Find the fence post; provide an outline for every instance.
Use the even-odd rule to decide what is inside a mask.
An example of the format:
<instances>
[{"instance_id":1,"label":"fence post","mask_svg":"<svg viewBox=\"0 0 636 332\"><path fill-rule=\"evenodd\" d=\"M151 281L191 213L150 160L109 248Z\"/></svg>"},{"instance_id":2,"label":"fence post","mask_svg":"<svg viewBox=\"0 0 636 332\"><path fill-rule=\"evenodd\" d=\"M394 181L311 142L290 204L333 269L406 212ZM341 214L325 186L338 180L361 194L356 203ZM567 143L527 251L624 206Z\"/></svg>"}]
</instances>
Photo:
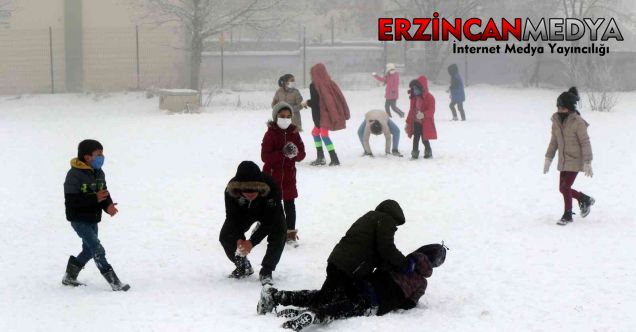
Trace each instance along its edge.
<instances>
[{"instance_id":1,"label":"fence post","mask_svg":"<svg viewBox=\"0 0 636 332\"><path fill-rule=\"evenodd\" d=\"M386 67L386 65L388 61L388 55L387 42L385 41L383 41L383 50L384 66L382 67Z\"/></svg>"},{"instance_id":2,"label":"fence post","mask_svg":"<svg viewBox=\"0 0 636 332\"><path fill-rule=\"evenodd\" d=\"M408 67L407 65L408 61L407 53L408 49L408 43L405 39L403 42L403 56L404 68L405 72L407 71Z\"/></svg>"},{"instance_id":3,"label":"fence post","mask_svg":"<svg viewBox=\"0 0 636 332\"><path fill-rule=\"evenodd\" d=\"M225 88L224 87L224 47L222 42L221 44L220 54L221 56L221 89Z\"/></svg>"},{"instance_id":4,"label":"fence post","mask_svg":"<svg viewBox=\"0 0 636 332\"><path fill-rule=\"evenodd\" d=\"M139 31L138 26L137 24L135 28L136 36L136 72L137 86L137 90L141 89L140 88L140 65L139 46Z\"/></svg>"},{"instance_id":5,"label":"fence post","mask_svg":"<svg viewBox=\"0 0 636 332\"><path fill-rule=\"evenodd\" d=\"M306 28L307 27L303 26L303 87L305 88L307 87L306 82Z\"/></svg>"},{"instance_id":6,"label":"fence post","mask_svg":"<svg viewBox=\"0 0 636 332\"><path fill-rule=\"evenodd\" d=\"M331 18L331 46L334 46L334 34L335 26L333 16Z\"/></svg>"},{"instance_id":7,"label":"fence post","mask_svg":"<svg viewBox=\"0 0 636 332\"><path fill-rule=\"evenodd\" d=\"M54 64L53 55L52 34L52 27L49 27L49 42L50 62L50 69L51 89L51 94L55 94L54 75Z\"/></svg>"},{"instance_id":8,"label":"fence post","mask_svg":"<svg viewBox=\"0 0 636 332\"><path fill-rule=\"evenodd\" d=\"M464 69L465 72L464 77L464 85L467 86L468 86L468 58L467 54L465 54L464 59L465 64Z\"/></svg>"}]
</instances>

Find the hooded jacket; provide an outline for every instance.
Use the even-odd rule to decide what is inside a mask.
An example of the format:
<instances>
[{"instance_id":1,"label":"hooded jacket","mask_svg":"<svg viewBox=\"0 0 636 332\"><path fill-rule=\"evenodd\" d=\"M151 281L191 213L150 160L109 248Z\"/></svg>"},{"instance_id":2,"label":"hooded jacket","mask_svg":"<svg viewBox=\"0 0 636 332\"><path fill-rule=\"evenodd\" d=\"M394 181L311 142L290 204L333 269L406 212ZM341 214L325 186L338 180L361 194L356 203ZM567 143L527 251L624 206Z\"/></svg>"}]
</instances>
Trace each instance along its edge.
<instances>
[{"instance_id":1,"label":"hooded jacket","mask_svg":"<svg viewBox=\"0 0 636 332\"><path fill-rule=\"evenodd\" d=\"M451 77L450 88L449 87L450 92L451 102L454 103L461 103L465 101L465 95L463 82L459 73L458 68L456 64L453 64L448 67L448 72Z\"/></svg>"},{"instance_id":2,"label":"hooded jacket","mask_svg":"<svg viewBox=\"0 0 636 332\"><path fill-rule=\"evenodd\" d=\"M265 174L270 175L279 186L281 190L281 195L283 200L290 200L298 197L296 182L296 162L302 161L306 156L303 142L298 132L298 128L292 124L286 129L282 129L274 122L277 118L277 112L273 112L273 121L268 122L267 129L262 141L261 158L264 163L263 170ZM283 149L288 142L294 143L298 149L298 154L293 158L289 158L284 155Z\"/></svg>"},{"instance_id":3,"label":"hooded jacket","mask_svg":"<svg viewBox=\"0 0 636 332\"><path fill-rule=\"evenodd\" d=\"M403 211L397 202L392 200L385 200L377 206L375 210L367 213L356 221L349 229L344 236L334 248L327 261L354 279L362 279L368 277L377 266L387 271L405 269L407 266L407 261L403 254L395 247L394 236L398 226L405 223Z\"/></svg>"},{"instance_id":4,"label":"hooded jacket","mask_svg":"<svg viewBox=\"0 0 636 332\"><path fill-rule=\"evenodd\" d=\"M409 91L411 100L409 112L406 121L406 133L410 139L413 135L414 124L417 122L421 123L422 127L422 137L426 140L432 140L437 139L437 135L434 118L435 108L435 99L429 91L428 82L425 76L421 75L417 79L423 90L423 96L414 96L411 90ZM422 118L418 120L418 114L421 114Z\"/></svg>"},{"instance_id":5,"label":"hooded jacket","mask_svg":"<svg viewBox=\"0 0 636 332\"><path fill-rule=\"evenodd\" d=\"M346 122L350 117L350 113L348 105L341 90L329 75L324 64L318 63L312 67L310 71L312 79L309 89L311 99L306 101L312 110L312 116L315 127L321 128L325 128L331 131L341 130L346 128Z\"/></svg>"},{"instance_id":6,"label":"hooded jacket","mask_svg":"<svg viewBox=\"0 0 636 332\"><path fill-rule=\"evenodd\" d=\"M254 246L260 243L270 232L272 228L281 223L285 224L283 210L281 204L280 190L275 182L270 176L263 174L258 166L254 163L250 161L243 161L238 167L236 175L229 182L225 190L226 222L248 225L256 221L260 221L261 225L251 236L250 240ZM258 191L258 197L251 202L241 195L243 190Z\"/></svg>"},{"instance_id":7,"label":"hooded jacket","mask_svg":"<svg viewBox=\"0 0 636 332\"><path fill-rule=\"evenodd\" d=\"M97 223L101 221L102 210L106 211L109 205L113 203L110 196L102 202L98 202L96 193L101 190L107 190L107 186L105 178L105 173L100 169L94 169L75 157L70 163L72 168L68 171L64 184L64 190L66 217L68 221L75 222Z\"/></svg>"}]
</instances>

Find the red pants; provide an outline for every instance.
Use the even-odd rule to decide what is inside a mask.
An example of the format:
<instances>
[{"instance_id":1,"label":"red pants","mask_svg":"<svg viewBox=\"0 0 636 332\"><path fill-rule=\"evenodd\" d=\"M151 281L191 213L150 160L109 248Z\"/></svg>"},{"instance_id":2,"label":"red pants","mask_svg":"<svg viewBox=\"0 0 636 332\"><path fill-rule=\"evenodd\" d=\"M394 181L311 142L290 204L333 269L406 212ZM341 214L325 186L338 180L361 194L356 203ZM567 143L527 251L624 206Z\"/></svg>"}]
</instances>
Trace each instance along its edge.
<instances>
[{"instance_id":1,"label":"red pants","mask_svg":"<svg viewBox=\"0 0 636 332\"><path fill-rule=\"evenodd\" d=\"M562 194L564 198L564 202L565 210L572 210L572 198L579 200L581 196L580 192L577 191L571 188L579 172L562 171L559 178L559 189Z\"/></svg>"}]
</instances>

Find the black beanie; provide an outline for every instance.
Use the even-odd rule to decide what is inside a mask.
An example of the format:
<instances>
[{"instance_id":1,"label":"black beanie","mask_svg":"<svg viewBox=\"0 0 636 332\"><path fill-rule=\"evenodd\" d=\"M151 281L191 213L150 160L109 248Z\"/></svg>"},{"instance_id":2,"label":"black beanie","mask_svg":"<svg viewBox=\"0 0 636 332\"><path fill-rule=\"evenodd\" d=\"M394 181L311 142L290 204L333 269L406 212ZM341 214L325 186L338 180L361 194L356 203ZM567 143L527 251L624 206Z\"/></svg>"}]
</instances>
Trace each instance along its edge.
<instances>
[{"instance_id":1,"label":"black beanie","mask_svg":"<svg viewBox=\"0 0 636 332\"><path fill-rule=\"evenodd\" d=\"M239 182L262 181L262 174L260 169L258 165L251 161L244 161L239 164L234 180Z\"/></svg>"},{"instance_id":2,"label":"black beanie","mask_svg":"<svg viewBox=\"0 0 636 332\"><path fill-rule=\"evenodd\" d=\"M101 143L96 140L90 139L86 139L79 143L78 148L78 156L77 156L80 161L84 161L83 157L85 156L83 155L92 155L93 152L97 150L103 150L103 145L102 147Z\"/></svg>"},{"instance_id":3,"label":"black beanie","mask_svg":"<svg viewBox=\"0 0 636 332\"><path fill-rule=\"evenodd\" d=\"M571 87L568 91L561 93L557 99L557 107L564 107L573 112L578 112L577 107L576 108L577 103L580 99L578 93L577 87Z\"/></svg>"}]
</instances>

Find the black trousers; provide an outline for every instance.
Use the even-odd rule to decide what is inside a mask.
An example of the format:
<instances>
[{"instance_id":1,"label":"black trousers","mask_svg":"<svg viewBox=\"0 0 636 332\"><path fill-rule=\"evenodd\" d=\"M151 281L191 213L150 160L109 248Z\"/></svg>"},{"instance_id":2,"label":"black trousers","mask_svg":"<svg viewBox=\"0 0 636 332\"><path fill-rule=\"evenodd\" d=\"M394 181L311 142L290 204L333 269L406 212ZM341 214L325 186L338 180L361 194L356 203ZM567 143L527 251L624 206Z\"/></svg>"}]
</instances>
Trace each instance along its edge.
<instances>
[{"instance_id":1,"label":"black trousers","mask_svg":"<svg viewBox=\"0 0 636 332\"><path fill-rule=\"evenodd\" d=\"M397 107L395 99L391 100L387 99L385 101L385 110L389 117L392 117L390 110L392 109L393 111L401 117L405 116L404 115L404 112Z\"/></svg>"},{"instance_id":2,"label":"black trousers","mask_svg":"<svg viewBox=\"0 0 636 332\"><path fill-rule=\"evenodd\" d=\"M413 132L413 151L419 151L419 143L420 139L421 139L426 151L430 151L431 150L431 146L429 140L424 139L422 136L422 125L419 121L414 123Z\"/></svg>"},{"instance_id":3,"label":"black trousers","mask_svg":"<svg viewBox=\"0 0 636 332\"><path fill-rule=\"evenodd\" d=\"M296 200L293 199L289 200L285 200L283 201L287 230L294 230L296 226L296 214L295 201Z\"/></svg>"},{"instance_id":4,"label":"black trousers","mask_svg":"<svg viewBox=\"0 0 636 332\"><path fill-rule=\"evenodd\" d=\"M457 119L457 115L456 113L455 106L457 103L460 114L462 120L465 120L465 114L463 106L463 102L455 103L456 102L451 102L449 106L452 112L453 118L456 119Z\"/></svg>"},{"instance_id":5,"label":"black trousers","mask_svg":"<svg viewBox=\"0 0 636 332\"><path fill-rule=\"evenodd\" d=\"M320 290L277 291L274 297L276 304L287 306L293 306L311 309L315 314L319 322L327 322L336 319L340 319L350 317L368 315L374 315L377 310L367 298L361 290L361 284L354 280L331 264L327 266L327 277Z\"/></svg>"},{"instance_id":6,"label":"black trousers","mask_svg":"<svg viewBox=\"0 0 636 332\"><path fill-rule=\"evenodd\" d=\"M286 235L286 228L284 220L280 219L281 220L269 226L269 231L267 237L267 248L261 264L262 268L261 272L269 272L274 271L281 257L285 245ZM240 239L246 240L245 233L255 221L234 222L226 220L220 232L219 239L229 260L235 263L235 258L237 246L237 241Z\"/></svg>"}]
</instances>

